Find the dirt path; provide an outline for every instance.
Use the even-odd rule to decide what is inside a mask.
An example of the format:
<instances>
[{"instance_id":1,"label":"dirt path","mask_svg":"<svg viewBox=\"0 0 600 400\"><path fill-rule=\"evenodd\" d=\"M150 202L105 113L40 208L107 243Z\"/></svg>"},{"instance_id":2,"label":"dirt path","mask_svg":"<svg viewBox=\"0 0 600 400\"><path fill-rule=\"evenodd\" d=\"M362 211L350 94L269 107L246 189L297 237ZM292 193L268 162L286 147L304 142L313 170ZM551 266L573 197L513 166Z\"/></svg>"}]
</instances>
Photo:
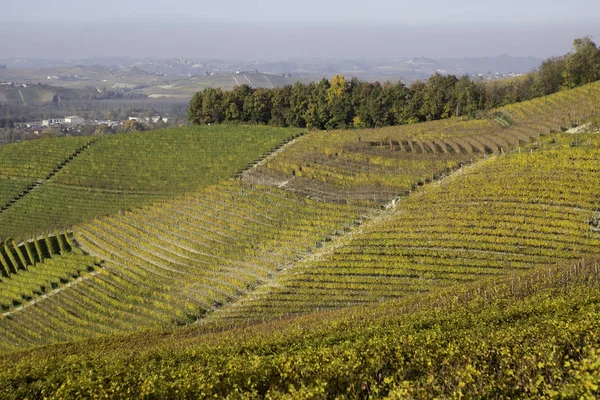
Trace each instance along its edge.
<instances>
[{"instance_id":1,"label":"dirt path","mask_svg":"<svg viewBox=\"0 0 600 400\"><path fill-rule=\"evenodd\" d=\"M26 102L25 101L24 97L21 91L22 90L18 90L19 93L23 104L23 106L27 106Z\"/></svg>"},{"instance_id":2,"label":"dirt path","mask_svg":"<svg viewBox=\"0 0 600 400\"><path fill-rule=\"evenodd\" d=\"M248 182L253 182L258 183L257 180L247 174L250 171L257 168L257 167L265 165L268 161L276 156L280 153L284 151L295 143L298 138L294 138L288 142L283 144L275 150L264 157L259 161L254 163L249 167L247 168L240 174L242 179ZM287 180L285 183L287 184Z\"/></svg>"}]
</instances>

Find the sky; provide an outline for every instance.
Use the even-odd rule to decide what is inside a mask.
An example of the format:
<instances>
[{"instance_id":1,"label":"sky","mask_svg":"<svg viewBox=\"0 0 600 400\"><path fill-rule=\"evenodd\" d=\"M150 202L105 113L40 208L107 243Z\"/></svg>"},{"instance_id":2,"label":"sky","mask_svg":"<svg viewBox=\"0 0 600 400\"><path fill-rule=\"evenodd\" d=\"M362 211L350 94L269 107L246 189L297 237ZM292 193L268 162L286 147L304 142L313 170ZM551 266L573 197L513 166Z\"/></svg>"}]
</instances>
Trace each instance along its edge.
<instances>
[{"instance_id":1,"label":"sky","mask_svg":"<svg viewBox=\"0 0 600 400\"><path fill-rule=\"evenodd\" d=\"M412 1L376 0L297 0L292 2L279 0L218 1L190 0L52 0L3 0L0 4L0 58L75 58L123 56L138 57L207 59L212 58L258 60L280 60L294 58L369 58L430 57L434 58L508 55L544 58L569 52L574 38L590 35L600 43L600 0L571 0L567 2L551 0L453 0Z\"/></svg>"}]
</instances>

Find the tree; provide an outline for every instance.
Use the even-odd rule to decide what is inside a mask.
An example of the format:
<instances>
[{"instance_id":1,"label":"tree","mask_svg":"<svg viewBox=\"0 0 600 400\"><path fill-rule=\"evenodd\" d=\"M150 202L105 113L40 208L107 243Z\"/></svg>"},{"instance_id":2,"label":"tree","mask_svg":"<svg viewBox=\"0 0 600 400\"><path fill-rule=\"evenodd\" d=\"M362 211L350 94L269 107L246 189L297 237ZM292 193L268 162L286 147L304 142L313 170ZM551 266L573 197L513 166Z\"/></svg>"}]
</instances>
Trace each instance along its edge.
<instances>
[{"instance_id":1,"label":"tree","mask_svg":"<svg viewBox=\"0 0 600 400\"><path fill-rule=\"evenodd\" d=\"M349 84L348 83L343 75L335 75L332 79L329 87L326 92L326 96L328 104L332 104L335 101L343 98L349 88Z\"/></svg>"},{"instance_id":2,"label":"tree","mask_svg":"<svg viewBox=\"0 0 600 400\"><path fill-rule=\"evenodd\" d=\"M349 90L350 86L343 75L335 75L332 80L329 87L326 92L326 97L330 119L325 123L326 129L342 129L352 124L352 120L354 116Z\"/></svg>"},{"instance_id":3,"label":"tree","mask_svg":"<svg viewBox=\"0 0 600 400\"><path fill-rule=\"evenodd\" d=\"M559 57L553 57L545 60L534 74L534 90L536 96L545 96L559 91L563 83L563 77L566 67L566 58L563 56Z\"/></svg>"},{"instance_id":4,"label":"tree","mask_svg":"<svg viewBox=\"0 0 600 400\"><path fill-rule=\"evenodd\" d=\"M251 113L251 121L260 124L268 124L271 118L272 101L271 98L272 91L268 89L260 88L259 89L255 89L252 95L252 101L253 107Z\"/></svg>"},{"instance_id":5,"label":"tree","mask_svg":"<svg viewBox=\"0 0 600 400\"><path fill-rule=\"evenodd\" d=\"M302 128L306 127L306 123L305 114L308 107L309 100L308 87L298 82L292 88L290 94L290 109L286 119L287 125Z\"/></svg>"},{"instance_id":6,"label":"tree","mask_svg":"<svg viewBox=\"0 0 600 400\"><path fill-rule=\"evenodd\" d=\"M271 118L270 123L277 126L288 126L288 120L290 119L290 115L292 92L292 86L287 85L282 88L277 88L272 90L272 99Z\"/></svg>"},{"instance_id":7,"label":"tree","mask_svg":"<svg viewBox=\"0 0 600 400\"><path fill-rule=\"evenodd\" d=\"M244 84L239 86L235 86L231 91L225 92L223 100L224 119L227 121L249 121L249 115L244 112L244 104L249 97L252 96L253 90L248 84Z\"/></svg>"},{"instance_id":8,"label":"tree","mask_svg":"<svg viewBox=\"0 0 600 400\"><path fill-rule=\"evenodd\" d=\"M600 79L600 50L588 35L588 37L575 39L573 46L574 53L568 55L566 65L564 76L564 83L566 87L571 88L593 82Z\"/></svg>"},{"instance_id":9,"label":"tree","mask_svg":"<svg viewBox=\"0 0 600 400\"><path fill-rule=\"evenodd\" d=\"M95 129L93 134L97 136L99 136L113 133L113 130L107 125L100 125Z\"/></svg>"},{"instance_id":10,"label":"tree","mask_svg":"<svg viewBox=\"0 0 600 400\"><path fill-rule=\"evenodd\" d=\"M60 136L62 132L60 128L56 127L48 127L44 129L42 135L43 138L52 138Z\"/></svg>"},{"instance_id":11,"label":"tree","mask_svg":"<svg viewBox=\"0 0 600 400\"><path fill-rule=\"evenodd\" d=\"M188 121L198 125L203 123L202 112L202 93L196 92L192 97L189 104L188 113L188 118L187 116Z\"/></svg>"},{"instance_id":12,"label":"tree","mask_svg":"<svg viewBox=\"0 0 600 400\"><path fill-rule=\"evenodd\" d=\"M411 91L403 82L399 81L394 86L390 88L392 101L392 105L390 110L391 116L390 116L393 124L405 124L409 122L411 115L410 115L408 103L409 103L411 96Z\"/></svg>"},{"instance_id":13,"label":"tree","mask_svg":"<svg viewBox=\"0 0 600 400\"><path fill-rule=\"evenodd\" d=\"M223 91L219 88L208 88L203 91L202 96L202 100L201 123L207 124L210 123L218 123L222 122L224 117L223 106Z\"/></svg>"},{"instance_id":14,"label":"tree","mask_svg":"<svg viewBox=\"0 0 600 400\"><path fill-rule=\"evenodd\" d=\"M306 125L308 129L324 129L330 118L329 108L327 102L327 91L330 86L329 81L324 78L316 85L313 81L308 85L309 101L305 115Z\"/></svg>"},{"instance_id":15,"label":"tree","mask_svg":"<svg viewBox=\"0 0 600 400\"><path fill-rule=\"evenodd\" d=\"M123 126L122 130L125 132L131 132L142 131L146 130L144 125L140 122L136 120L127 120Z\"/></svg>"}]
</instances>

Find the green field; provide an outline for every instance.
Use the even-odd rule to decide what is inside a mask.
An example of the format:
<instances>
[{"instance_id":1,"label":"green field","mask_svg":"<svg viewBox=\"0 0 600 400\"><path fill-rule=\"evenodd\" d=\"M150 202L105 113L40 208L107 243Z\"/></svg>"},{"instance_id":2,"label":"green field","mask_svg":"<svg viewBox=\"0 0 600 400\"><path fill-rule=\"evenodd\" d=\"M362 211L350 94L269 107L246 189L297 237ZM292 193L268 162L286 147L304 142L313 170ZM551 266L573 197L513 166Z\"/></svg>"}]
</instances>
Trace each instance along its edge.
<instances>
[{"instance_id":1,"label":"green field","mask_svg":"<svg viewBox=\"0 0 600 400\"><path fill-rule=\"evenodd\" d=\"M267 319L293 314L381 301L434 290L439 288L544 265L562 263L598 253L600 246L600 234L591 230L589 222L596 210L600 209L600 138L598 134L578 135L578 147L572 147L573 134L557 134L546 140L539 151L515 153L494 157L465 168L462 172L435 185L428 186L401 200L393 211L362 226L361 231L326 257L289 268L269 286L263 288L230 309L219 310L219 317L230 320Z\"/></svg>"},{"instance_id":2,"label":"green field","mask_svg":"<svg viewBox=\"0 0 600 400\"><path fill-rule=\"evenodd\" d=\"M0 349L8 349L64 341L110 333L185 324L190 323L248 294L315 249L331 235L351 228L355 221L370 211L360 207L345 205L329 205L307 200L282 190L251 186L238 181L230 181L161 203L93 220L75 227L74 238L83 251L103 260L103 268L98 275L82 281L31 307L20 311L11 318L0 318L0 329L8 333L0 338Z\"/></svg>"},{"instance_id":3,"label":"green field","mask_svg":"<svg viewBox=\"0 0 600 400\"><path fill-rule=\"evenodd\" d=\"M124 134L102 137L71 160L67 157L81 145L89 142L91 138L70 138L33 141L0 147L1 154L0 171L2 190L0 199L10 199L27 186L24 176L33 180L46 178L62 161L68 161L51 178L0 214L0 238L13 237L23 239L56 229L62 229L94 217L168 198L209 185L230 177L271 149L301 132L297 129L283 129L266 127L224 126L204 126Z\"/></svg>"}]
</instances>

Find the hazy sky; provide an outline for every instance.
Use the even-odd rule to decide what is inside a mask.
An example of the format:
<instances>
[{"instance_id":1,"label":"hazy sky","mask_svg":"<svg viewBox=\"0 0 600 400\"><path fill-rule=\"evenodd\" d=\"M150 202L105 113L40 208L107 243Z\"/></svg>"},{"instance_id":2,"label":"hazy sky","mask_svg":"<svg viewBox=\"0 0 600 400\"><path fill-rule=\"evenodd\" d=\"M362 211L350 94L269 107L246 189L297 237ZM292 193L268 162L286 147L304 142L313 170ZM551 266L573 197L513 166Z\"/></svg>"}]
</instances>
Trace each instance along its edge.
<instances>
[{"instance_id":1,"label":"hazy sky","mask_svg":"<svg viewBox=\"0 0 600 400\"><path fill-rule=\"evenodd\" d=\"M600 0L499 0L495 1L471 0L396 1L392 0L297 0L290 2L271 0L228 1L180 0L108 0L100 1L80 0L2 0L0 7L0 57L77 58L104 56L215 58L276 59L307 57L357 58L418 56L437 57L497 55L501 53L545 57L568 51L574 38L590 34L600 43Z\"/></svg>"}]
</instances>

